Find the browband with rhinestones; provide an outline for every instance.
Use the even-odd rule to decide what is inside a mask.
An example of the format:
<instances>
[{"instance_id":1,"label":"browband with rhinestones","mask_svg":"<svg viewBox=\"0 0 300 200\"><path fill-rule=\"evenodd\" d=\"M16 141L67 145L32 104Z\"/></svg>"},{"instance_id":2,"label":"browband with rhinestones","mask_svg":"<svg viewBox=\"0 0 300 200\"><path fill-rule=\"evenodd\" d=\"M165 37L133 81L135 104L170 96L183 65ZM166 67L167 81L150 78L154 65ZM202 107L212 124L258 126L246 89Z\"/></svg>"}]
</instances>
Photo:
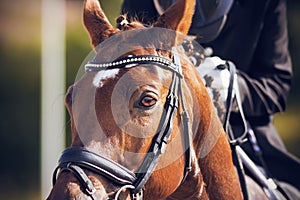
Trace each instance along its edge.
<instances>
[{"instance_id":1,"label":"browband with rhinestones","mask_svg":"<svg viewBox=\"0 0 300 200\"><path fill-rule=\"evenodd\" d=\"M113 61L114 62L106 62L100 63L91 61L89 62L85 65L85 71L88 72L96 71L100 71L108 69L121 68L126 67L126 65L137 64L157 64L172 70L180 74L178 70L178 66L177 66L167 58L158 56L150 55L145 55L141 56L135 56L127 57Z\"/></svg>"}]
</instances>

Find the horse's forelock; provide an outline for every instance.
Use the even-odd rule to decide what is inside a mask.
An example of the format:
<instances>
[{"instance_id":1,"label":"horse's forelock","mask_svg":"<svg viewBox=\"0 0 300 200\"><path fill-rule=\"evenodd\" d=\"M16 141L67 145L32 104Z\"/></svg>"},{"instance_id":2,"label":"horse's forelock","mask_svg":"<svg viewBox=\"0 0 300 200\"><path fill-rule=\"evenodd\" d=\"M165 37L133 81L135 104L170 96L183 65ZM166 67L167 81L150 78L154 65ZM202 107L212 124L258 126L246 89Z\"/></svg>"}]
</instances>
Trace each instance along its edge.
<instances>
[{"instance_id":1,"label":"horse's forelock","mask_svg":"<svg viewBox=\"0 0 300 200\"><path fill-rule=\"evenodd\" d=\"M113 36L109 38L105 41L97 46L95 49L97 53L95 60L97 62L111 62L118 59L130 56L151 55L156 55L165 57L172 58L171 54L171 50L173 41L170 40L170 34L169 32L162 30L160 33L160 30L156 30L149 28L144 27L137 30L131 27L126 30L124 30ZM169 38L169 43L162 41L168 41Z\"/></svg>"},{"instance_id":2,"label":"horse's forelock","mask_svg":"<svg viewBox=\"0 0 300 200\"><path fill-rule=\"evenodd\" d=\"M128 20L127 21L127 16L125 13L124 15L120 15L116 20L117 27L122 30L126 31L127 30L131 30L145 28L145 26L140 22L136 19L132 18Z\"/></svg>"}]
</instances>

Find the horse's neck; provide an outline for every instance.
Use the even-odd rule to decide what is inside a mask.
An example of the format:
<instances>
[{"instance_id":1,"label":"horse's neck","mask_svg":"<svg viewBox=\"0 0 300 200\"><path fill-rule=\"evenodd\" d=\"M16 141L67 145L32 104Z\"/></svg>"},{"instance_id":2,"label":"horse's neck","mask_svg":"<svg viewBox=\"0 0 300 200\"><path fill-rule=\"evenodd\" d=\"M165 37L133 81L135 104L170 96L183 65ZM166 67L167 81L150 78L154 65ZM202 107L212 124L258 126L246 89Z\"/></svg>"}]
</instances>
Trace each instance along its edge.
<instances>
[{"instance_id":1,"label":"horse's neck","mask_svg":"<svg viewBox=\"0 0 300 200\"><path fill-rule=\"evenodd\" d=\"M198 178L202 179L206 185L206 190L210 197L215 197L218 199L242 199L238 178L234 168L231 156L231 150L224 130L216 112L215 111L210 97L199 75L197 74L196 69L187 68L184 75L187 79L191 92L194 96L194 103L198 105L193 106L193 115L192 121L197 124L193 124L193 126L197 126L196 131L193 136L193 146L198 164L201 170L201 175L199 172ZM222 177L224 178L217 178Z\"/></svg>"}]
</instances>

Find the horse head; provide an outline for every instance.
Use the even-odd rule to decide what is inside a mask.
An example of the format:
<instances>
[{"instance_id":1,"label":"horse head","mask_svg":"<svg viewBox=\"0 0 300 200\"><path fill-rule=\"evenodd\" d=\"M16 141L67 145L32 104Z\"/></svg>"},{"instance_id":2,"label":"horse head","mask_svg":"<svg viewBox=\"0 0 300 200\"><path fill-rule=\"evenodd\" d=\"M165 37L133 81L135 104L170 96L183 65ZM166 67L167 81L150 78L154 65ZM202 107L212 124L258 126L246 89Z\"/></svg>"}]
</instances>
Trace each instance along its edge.
<instances>
[{"instance_id":1,"label":"horse head","mask_svg":"<svg viewBox=\"0 0 300 200\"><path fill-rule=\"evenodd\" d=\"M180 48L176 48L188 32L194 11L195 1L189 0L179 0L159 17L152 27L145 27L137 22L128 22L124 16L118 17L119 29L114 28L108 21L97 0L85 0L83 16L84 24L90 36L91 42L96 54L92 61L85 65L86 72L82 78L69 88L66 97L66 105L71 118L72 134L72 145L64 151L60 159L60 163L54 175L54 185L48 199L153 199L241 199L241 193L237 176L232 163L231 152L227 139L221 124L216 114L206 89L192 64L182 55Z\"/></svg>"}]
</instances>

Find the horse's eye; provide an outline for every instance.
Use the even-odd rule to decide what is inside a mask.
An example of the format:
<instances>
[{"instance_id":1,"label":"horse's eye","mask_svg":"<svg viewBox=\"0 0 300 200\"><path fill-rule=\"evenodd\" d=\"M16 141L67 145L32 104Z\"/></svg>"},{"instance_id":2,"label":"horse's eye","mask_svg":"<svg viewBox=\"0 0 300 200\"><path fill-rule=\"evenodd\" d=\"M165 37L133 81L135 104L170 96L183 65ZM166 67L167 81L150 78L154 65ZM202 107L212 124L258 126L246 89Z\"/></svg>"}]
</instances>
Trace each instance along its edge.
<instances>
[{"instance_id":1,"label":"horse's eye","mask_svg":"<svg viewBox=\"0 0 300 200\"><path fill-rule=\"evenodd\" d=\"M147 108L151 107L155 105L157 101L158 100L153 97L148 95L146 96L144 96L141 100L139 104L141 105L139 106L147 107Z\"/></svg>"}]
</instances>

